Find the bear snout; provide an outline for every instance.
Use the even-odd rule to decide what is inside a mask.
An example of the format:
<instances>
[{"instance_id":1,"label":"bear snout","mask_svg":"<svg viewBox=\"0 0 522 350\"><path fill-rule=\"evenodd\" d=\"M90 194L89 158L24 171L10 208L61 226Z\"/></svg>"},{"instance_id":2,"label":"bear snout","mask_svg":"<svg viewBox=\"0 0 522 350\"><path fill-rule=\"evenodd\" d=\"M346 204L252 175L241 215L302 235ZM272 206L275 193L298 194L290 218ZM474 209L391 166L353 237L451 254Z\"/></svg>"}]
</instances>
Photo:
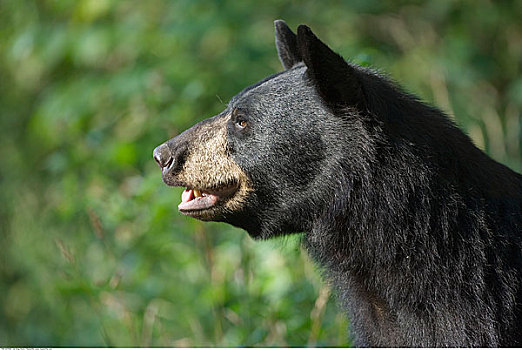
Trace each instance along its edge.
<instances>
[{"instance_id":1,"label":"bear snout","mask_svg":"<svg viewBox=\"0 0 522 350\"><path fill-rule=\"evenodd\" d=\"M183 186L186 184L177 178L184 165L188 149L187 142L178 142L178 136L162 144L154 149L153 154L153 159L157 162L161 169L163 182L170 186Z\"/></svg>"}]
</instances>

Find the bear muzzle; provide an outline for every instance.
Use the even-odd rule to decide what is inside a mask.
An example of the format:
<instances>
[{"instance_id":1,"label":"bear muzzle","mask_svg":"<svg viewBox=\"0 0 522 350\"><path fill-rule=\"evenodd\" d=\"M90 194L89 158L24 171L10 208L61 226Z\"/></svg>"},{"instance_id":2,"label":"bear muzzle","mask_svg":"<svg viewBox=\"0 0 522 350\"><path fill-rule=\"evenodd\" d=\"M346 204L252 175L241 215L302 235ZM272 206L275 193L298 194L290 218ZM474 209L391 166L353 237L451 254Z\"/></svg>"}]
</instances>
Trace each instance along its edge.
<instances>
[{"instance_id":1,"label":"bear muzzle","mask_svg":"<svg viewBox=\"0 0 522 350\"><path fill-rule=\"evenodd\" d=\"M169 186L185 187L178 209L182 214L204 220L217 220L230 213L241 209L248 195L251 191L250 182L247 176L231 157L229 153L226 126L230 115L220 115L201 122L177 136L158 146L153 152L153 157L161 168L163 182Z\"/></svg>"}]
</instances>

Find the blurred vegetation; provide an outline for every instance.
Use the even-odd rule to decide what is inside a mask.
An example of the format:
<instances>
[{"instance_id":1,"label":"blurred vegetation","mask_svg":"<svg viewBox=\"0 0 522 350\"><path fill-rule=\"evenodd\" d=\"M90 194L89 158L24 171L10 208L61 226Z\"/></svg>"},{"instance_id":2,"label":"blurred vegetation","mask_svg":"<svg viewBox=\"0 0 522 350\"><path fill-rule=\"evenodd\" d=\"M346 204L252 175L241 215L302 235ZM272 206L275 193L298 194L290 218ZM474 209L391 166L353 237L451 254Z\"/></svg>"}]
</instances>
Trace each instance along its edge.
<instances>
[{"instance_id":1,"label":"blurred vegetation","mask_svg":"<svg viewBox=\"0 0 522 350\"><path fill-rule=\"evenodd\" d=\"M520 172L522 168L522 74L522 1L513 1L309 1L230 1L0 0L0 346L346 346L348 321L337 309L334 296L321 281L319 272L299 246L298 237L255 243L242 231L223 224L198 222L176 213L181 191L164 186L151 154L154 147L200 120L220 112L229 98L246 86L281 69L274 46L273 19L284 18L292 28L304 22L337 51L360 64L379 67L410 90L447 111L483 150L499 161Z\"/></svg>"}]
</instances>

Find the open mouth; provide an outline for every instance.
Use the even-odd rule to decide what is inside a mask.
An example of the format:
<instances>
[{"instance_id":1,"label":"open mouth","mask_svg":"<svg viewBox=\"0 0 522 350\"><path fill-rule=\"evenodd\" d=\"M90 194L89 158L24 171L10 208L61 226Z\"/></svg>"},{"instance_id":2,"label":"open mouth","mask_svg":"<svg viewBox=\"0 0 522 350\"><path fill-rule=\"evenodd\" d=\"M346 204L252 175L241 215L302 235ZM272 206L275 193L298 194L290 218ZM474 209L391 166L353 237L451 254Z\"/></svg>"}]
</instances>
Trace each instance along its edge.
<instances>
[{"instance_id":1,"label":"open mouth","mask_svg":"<svg viewBox=\"0 0 522 350\"><path fill-rule=\"evenodd\" d=\"M193 188L186 188L182 194L182 202L178 205L178 209L183 213L188 214L191 212L201 211L210 209L221 203L226 199L232 196L237 190L237 185L222 188L218 190L204 191Z\"/></svg>"}]
</instances>

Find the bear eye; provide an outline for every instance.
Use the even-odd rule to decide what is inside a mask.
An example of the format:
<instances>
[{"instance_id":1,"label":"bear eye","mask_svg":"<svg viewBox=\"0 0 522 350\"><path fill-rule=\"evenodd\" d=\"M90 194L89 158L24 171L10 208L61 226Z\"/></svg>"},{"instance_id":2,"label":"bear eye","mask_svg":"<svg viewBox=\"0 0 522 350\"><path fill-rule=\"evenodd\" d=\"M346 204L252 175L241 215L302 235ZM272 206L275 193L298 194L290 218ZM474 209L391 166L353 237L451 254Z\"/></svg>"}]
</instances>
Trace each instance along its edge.
<instances>
[{"instance_id":1,"label":"bear eye","mask_svg":"<svg viewBox=\"0 0 522 350\"><path fill-rule=\"evenodd\" d=\"M234 108L232 115L235 129L240 131L244 129L248 126L248 122L244 115L244 113L240 110L236 108Z\"/></svg>"},{"instance_id":2,"label":"bear eye","mask_svg":"<svg viewBox=\"0 0 522 350\"><path fill-rule=\"evenodd\" d=\"M237 120L235 124L238 129L244 129L247 125L248 124L246 120L242 119L238 119L240 120Z\"/></svg>"}]
</instances>

